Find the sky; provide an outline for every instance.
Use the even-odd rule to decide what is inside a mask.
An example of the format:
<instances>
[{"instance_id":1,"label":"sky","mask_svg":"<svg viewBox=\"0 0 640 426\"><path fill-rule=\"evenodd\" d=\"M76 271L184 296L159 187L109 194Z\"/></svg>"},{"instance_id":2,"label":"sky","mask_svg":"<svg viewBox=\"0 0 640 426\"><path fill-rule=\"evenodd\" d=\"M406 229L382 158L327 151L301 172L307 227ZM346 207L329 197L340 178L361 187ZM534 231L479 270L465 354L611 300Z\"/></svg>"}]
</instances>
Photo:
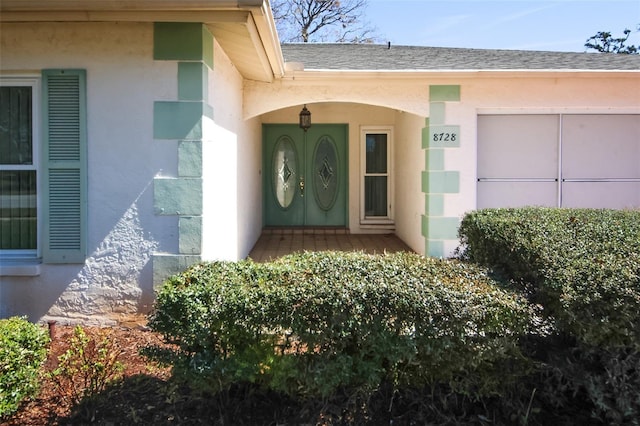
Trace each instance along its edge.
<instances>
[{"instance_id":1,"label":"sky","mask_svg":"<svg viewBox=\"0 0 640 426\"><path fill-rule=\"evenodd\" d=\"M640 46L640 0L496 0L492 1L470 0L369 0L365 13L366 20L375 28L381 42L389 41L394 45L405 45L491 49L538 50L549 51L584 52L586 40L600 31L610 31L613 37L622 37L625 27L633 31L626 44Z\"/></svg>"}]
</instances>

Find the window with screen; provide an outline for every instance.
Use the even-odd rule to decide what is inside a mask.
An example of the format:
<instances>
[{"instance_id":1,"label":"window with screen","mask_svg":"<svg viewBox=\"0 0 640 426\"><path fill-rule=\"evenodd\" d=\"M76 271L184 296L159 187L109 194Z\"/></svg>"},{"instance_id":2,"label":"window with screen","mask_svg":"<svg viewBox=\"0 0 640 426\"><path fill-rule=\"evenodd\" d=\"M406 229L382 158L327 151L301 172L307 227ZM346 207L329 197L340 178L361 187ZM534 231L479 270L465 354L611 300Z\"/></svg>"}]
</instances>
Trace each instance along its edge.
<instances>
[{"instance_id":1,"label":"window with screen","mask_svg":"<svg viewBox=\"0 0 640 426\"><path fill-rule=\"evenodd\" d=\"M34 104L36 93L36 80L4 79L0 81L0 250L6 253L29 254L36 254L38 240L38 168L35 132Z\"/></svg>"}]
</instances>

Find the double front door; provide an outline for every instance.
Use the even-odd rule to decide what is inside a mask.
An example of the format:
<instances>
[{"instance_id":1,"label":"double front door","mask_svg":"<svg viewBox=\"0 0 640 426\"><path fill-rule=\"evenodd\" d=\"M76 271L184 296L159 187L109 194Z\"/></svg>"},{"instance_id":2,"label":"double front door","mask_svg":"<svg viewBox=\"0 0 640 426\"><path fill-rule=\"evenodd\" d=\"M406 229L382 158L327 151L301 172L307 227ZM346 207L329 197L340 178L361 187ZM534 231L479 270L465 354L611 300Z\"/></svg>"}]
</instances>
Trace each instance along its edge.
<instances>
[{"instance_id":1,"label":"double front door","mask_svg":"<svg viewBox=\"0 0 640 426\"><path fill-rule=\"evenodd\" d=\"M314 124L306 133L296 125L284 124L264 125L263 132L264 209L266 226L299 226L320 227L324 226L341 227L347 225L347 125L321 124Z\"/></svg>"}]
</instances>

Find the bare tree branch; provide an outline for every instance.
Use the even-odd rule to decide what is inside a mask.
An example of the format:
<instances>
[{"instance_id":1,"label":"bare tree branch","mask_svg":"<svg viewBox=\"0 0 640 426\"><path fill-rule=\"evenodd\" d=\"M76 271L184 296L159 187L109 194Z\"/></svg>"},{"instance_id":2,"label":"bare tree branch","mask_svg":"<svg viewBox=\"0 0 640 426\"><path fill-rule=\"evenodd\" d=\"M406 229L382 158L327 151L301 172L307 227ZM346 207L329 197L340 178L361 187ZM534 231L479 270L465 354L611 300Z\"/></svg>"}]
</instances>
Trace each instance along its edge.
<instances>
[{"instance_id":1,"label":"bare tree branch","mask_svg":"<svg viewBox=\"0 0 640 426\"><path fill-rule=\"evenodd\" d=\"M375 29L364 21L364 14L367 4L367 0L272 0L272 9L280 37L283 42L303 42L324 41L365 43L375 41Z\"/></svg>"}]
</instances>

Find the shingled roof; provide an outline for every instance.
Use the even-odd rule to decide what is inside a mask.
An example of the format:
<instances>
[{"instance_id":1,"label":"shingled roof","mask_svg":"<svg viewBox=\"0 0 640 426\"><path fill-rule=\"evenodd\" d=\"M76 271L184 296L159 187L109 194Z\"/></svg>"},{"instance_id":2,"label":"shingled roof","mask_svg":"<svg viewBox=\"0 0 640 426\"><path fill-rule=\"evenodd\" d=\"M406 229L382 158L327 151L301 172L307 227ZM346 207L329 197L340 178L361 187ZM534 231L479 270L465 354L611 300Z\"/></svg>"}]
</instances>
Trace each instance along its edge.
<instances>
[{"instance_id":1,"label":"shingled roof","mask_svg":"<svg viewBox=\"0 0 640 426\"><path fill-rule=\"evenodd\" d=\"M301 43L297 44L282 44L282 49L285 62L295 62L302 63L305 70L402 71L473 70L617 70L636 71L640 70L640 55L592 53L556 52L508 50L496 50L383 45L373 44L344 44Z\"/></svg>"}]
</instances>

